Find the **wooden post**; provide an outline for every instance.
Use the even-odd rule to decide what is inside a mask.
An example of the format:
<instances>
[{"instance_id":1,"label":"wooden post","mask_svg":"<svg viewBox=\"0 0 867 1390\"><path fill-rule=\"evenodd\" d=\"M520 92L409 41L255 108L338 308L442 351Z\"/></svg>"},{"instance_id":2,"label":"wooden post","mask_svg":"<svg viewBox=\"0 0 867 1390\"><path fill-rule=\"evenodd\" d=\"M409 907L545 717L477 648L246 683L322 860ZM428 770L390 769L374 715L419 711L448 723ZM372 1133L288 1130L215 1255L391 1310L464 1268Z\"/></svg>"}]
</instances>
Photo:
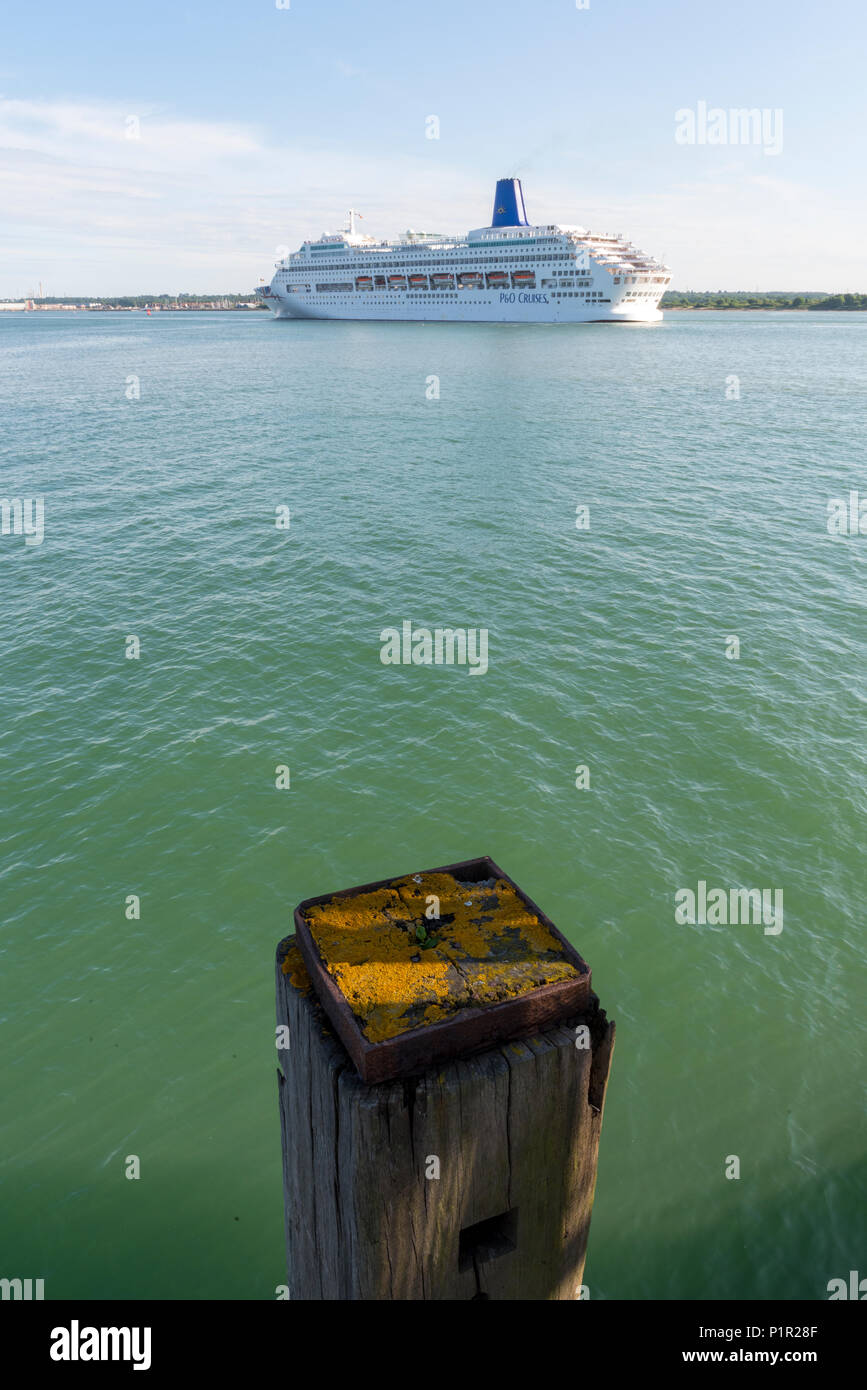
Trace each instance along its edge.
<instances>
[{"instance_id":1,"label":"wooden post","mask_svg":"<svg viewBox=\"0 0 867 1390\"><path fill-rule=\"evenodd\" d=\"M558 1025L401 1080L364 1085L319 1004L293 937L286 937L277 950L277 1024L288 1029L288 1048L277 1049L289 1286L291 1299L386 1300L577 1299L580 1295L595 1182L598 1144L615 1030L592 993L587 1011Z\"/></svg>"}]
</instances>

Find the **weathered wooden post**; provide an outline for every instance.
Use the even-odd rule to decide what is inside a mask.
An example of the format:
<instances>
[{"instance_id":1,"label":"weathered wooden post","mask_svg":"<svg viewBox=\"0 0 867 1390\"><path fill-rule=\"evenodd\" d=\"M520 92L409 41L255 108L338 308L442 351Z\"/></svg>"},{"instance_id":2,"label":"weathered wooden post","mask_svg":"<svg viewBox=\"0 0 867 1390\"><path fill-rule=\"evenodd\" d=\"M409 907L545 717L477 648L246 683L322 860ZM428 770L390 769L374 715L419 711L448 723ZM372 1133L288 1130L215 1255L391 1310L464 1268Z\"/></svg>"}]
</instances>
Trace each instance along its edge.
<instances>
[{"instance_id":1,"label":"weathered wooden post","mask_svg":"<svg viewBox=\"0 0 867 1390\"><path fill-rule=\"evenodd\" d=\"M307 901L296 912L296 934L281 941L277 951L277 1024L288 1029L288 1047L279 1049L279 1084L289 1285L292 1299L393 1300L574 1299L580 1296L614 1027L590 990L590 969L548 919L490 859L480 859Z\"/></svg>"}]
</instances>

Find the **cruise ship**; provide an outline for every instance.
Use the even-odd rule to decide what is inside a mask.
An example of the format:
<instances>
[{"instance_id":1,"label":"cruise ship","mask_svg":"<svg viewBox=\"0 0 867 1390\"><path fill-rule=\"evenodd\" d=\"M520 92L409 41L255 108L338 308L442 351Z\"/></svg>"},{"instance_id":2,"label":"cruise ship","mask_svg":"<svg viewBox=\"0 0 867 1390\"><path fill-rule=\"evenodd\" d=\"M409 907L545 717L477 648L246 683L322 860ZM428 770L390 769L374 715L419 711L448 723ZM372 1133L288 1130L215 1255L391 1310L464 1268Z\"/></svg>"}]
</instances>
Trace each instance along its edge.
<instances>
[{"instance_id":1,"label":"cruise ship","mask_svg":"<svg viewBox=\"0 0 867 1390\"><path fill-rule=\"evenodd\" d=\"M579 226L529 224L519 178L498 179L491 224L457 238L410 230L396 242L379 241L356 230L357 211L350 209L344 231L304 242L300 249L277 263L270 284L261 284L256 292L279 318L530 323L610 322L653 323L663 318L658 304L671 279L668 267L617 235L596 235Z\"/></svg>"}]
</instances>

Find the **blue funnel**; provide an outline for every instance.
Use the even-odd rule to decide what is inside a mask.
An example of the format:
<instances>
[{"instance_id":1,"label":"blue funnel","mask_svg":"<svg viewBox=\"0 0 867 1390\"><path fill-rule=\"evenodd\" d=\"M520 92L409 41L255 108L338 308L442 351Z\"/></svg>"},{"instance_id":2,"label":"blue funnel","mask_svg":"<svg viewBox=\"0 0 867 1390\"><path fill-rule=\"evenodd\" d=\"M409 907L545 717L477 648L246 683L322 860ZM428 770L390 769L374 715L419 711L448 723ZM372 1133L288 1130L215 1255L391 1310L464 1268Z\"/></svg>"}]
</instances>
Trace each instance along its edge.
<instances>
[{"instance_id":1,"label":"blue funnel","mask_svg":"<svg viewBox=\"0 0 867 1390\"><path fill-rule=\"evenodd\" d=\"M491 227L529 226L525 209L521 181L516 178L504 178L497 181Z\"/></svg>"}]
</instances>

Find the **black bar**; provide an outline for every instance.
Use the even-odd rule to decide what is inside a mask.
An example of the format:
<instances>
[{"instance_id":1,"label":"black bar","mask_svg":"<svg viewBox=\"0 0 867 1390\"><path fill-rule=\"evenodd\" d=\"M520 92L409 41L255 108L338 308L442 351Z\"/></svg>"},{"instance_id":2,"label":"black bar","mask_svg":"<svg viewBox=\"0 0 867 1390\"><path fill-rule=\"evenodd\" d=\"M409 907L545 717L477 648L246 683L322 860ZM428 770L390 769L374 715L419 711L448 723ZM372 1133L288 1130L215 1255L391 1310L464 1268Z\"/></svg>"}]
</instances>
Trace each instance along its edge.
<instances>
[{"instance_id":1,"label":"black bar","mask_svg":"<svg viewBox=\"0 0 867 1390\"><path fill-rule=\"evenodd\" d=\"M235 1373L289 1388L301 1378L318 1374L315 1365L325 1354L329 1383L344 1366L354 1378L466 1376L469 1371L462 1347L490 1374L500 1355L515 1374L515 1353L539 1378L582 1379L589 1372L642 1372L653 1379L672 1370L716 1365L735 1373L743 1367L801 1365L822 1378L844 1369L857 1375L865 1325L854 1307L843 1302L580 1302L575 1306L522 1303L519 1312L506 1303L502 1325L493 1307L480 1314L476 1299L464 1323L452 1303L447 1311L426 1303L416 1312L410 1304L297 1304L276 1300L272 1302L6 1302L2 1307L3 1364L16 1366L18 1384L35 1372L57 1382L72 1376L152 1377L160 1381L168 1373L218 1374L221 1383ZM87 1329L124 1329L116 1345L128 1360L53 1360L51 1352L112 1351L112 1336L97 1341ZM539 1342L537 1333L559 1338L555 1344ZM438 1350L445 1355L437 1373Z\"/></svg>"}]
</instances>

